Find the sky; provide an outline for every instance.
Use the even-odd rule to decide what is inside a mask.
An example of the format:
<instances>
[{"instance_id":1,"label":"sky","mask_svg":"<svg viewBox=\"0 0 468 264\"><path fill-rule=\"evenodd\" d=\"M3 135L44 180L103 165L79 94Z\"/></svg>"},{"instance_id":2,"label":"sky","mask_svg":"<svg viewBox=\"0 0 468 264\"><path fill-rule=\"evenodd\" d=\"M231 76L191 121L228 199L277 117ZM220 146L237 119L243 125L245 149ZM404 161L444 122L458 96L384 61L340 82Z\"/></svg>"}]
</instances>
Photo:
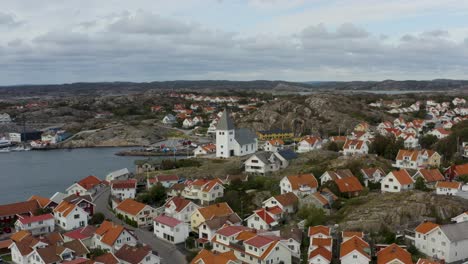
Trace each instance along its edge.
<instances>
[{"instance_id":1,"label":"sky","mask_svg":"<svg viewBox=\"0 0 468 264\"><path fill-rule=\"evenodd\" d=\"M274 0L82 0L78 1L50 0L3 0L0 12L0 85L29 84L53 84L77 82L122 81L141 82L175 80L259 80L318 81L385 80L425 80L441 78L468 79L468 0L460 0Z\"/></svg>"}]
</instances>

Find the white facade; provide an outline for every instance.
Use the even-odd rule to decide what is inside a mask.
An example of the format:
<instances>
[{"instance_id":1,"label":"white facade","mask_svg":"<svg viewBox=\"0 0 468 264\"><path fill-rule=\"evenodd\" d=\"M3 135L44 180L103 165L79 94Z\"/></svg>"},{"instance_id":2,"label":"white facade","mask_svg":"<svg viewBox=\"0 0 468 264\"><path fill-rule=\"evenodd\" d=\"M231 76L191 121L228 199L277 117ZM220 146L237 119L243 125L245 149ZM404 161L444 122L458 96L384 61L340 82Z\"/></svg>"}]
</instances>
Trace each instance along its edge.
<instances>
[{"instance_id":1,"label":"white facade","mask_svg":"<svg viewBox=\"0 0 468 264\"><path fill-rule=\"evenodd\" d=\"M281 195L282 194L286 194L284 193L292 192L297 196L304 196L309 195L316 192L317 191L317 187L313 187L308 185L303 185L296 189L293 189L292 185L288 178L289 177L284 177L280 182Z\"/></svg>"},{"instance_id":2,"label":"white facade","mask_svg":"<svg viewBox=\"0 0 468 264\"><path fill-rule=\"evenodd\" d=\"M187 223L183 222L179 222L177 225L173 226L167 225L161 222L159 222L155 220L154 223L154 234L159 238L167 241L174 244L177 244L185 242L185 241L189 235L190 229Z\"/></svg>"},{"instance_id":3,"label":"white facade","mask_svg":"<svg viewBox=\"0 0 468 264\"><path fill-rule=\"evenodd\" d=\"M440 226L423 235L416 232L415 245L418 250L427 255L433 257L443 260L447 263L453 263L459 261L468 259L468 231L468 222L461 222L463 223L452 224L444 226ZM449 230L447 234L445 230ZM457 239L453 239L454 235ZM455 234L448 234L453 233Z\"/></svg>"},{"instance_id":4,"label":"white facade","mask_svg":"<svg viewBox=\"0 0 468 264\"><path fill-rule=\"evenodd\" d=\"M9 140L14 143L20 143L21 141L21 133L13 132L11 133L9 133Z\"/></svg>"},{"instance_id":5,"label":"white facade","mask_svg":"<svg viewBox=\"0 0 468 264\"><path fill-rule=\"evenodd\" d=\"M94 234L92 241L93 248L97 248L106 250L112 253L114 253L118 250L124 245L128 245L135 246L138 242L136 238L125 229L123 229L123 230L120 234L111 245L104 242L103 241L101 236L97 234Z\"/></svg>"},{"instance_id":6,"label":"white facade","mask_svg":"<svg viewBox=\"0 0 468 264\"><path fill-rule=\"evenodd\" d=\"M74 184L67 188L66 191L67 195L78 194L82 196L83 195L93 195L93 192L87 190L83 187L77 183L74 183Z\"/></svg>"},{"instance_id":7,"label":"white facade","mask_svg":"<svg viewBox=\"0 0 468 264\"><path fill-rule=\"evenodd\" d=\"M399 182L399 181L392 171L388 174L382 179L381 184L381 191L384 192L399 192L407 190L410 190L414 188L414 182L413 180L411 184L403 184Z\"/></svg>"},{"instance_id":8,"label":"white facade","mask_svg":"<svg viewBox=\"0 0 468 264\"><path fill-rule=\"evenodd\" d=\"M340 258L341 262L341 264L369 264L370 260L365 256L358 251L359 250L355 250Z\"/></svg>"},{"instance_id":9,"label":"white facade","mask_svg":"<svg viewBox=\"0 0 468 264\"><path fill-rule=\"evenodd\" d=\"M351 144L343 149L343 153L345 156L356 155L361 155L368 154L369 149L367 143L363 141L359 147L359 144Z\"/></svg>"},{"instance_id":10,"label":"white facade","mask_svg":"<svg viewBox=\"0 0 468 264\"><path fill-rule=\"evenodd\" d=\"M3 113L1 114L0 115L0 124L4 124L9 123L11 122L11 118L9 114L7 113Z\"/></svg>"},{"instance_id":11,"label":"white facade","mask_svg":"<svg viewBox=\"0 0 468 264\"><path fill-rule=\"evenodd\" d=\"M112 196L117 197L122 200L130 198L133 199L136 197L136 188L117 188L113 186L111 188L111 192Z\"/></svg>"},{"instance_id":12,"label":"white facade","mask_svg":"<svg viewBox=\"0 0 468 264\"><path fill-rule=\"evenodd\" d=\"M468 221L468 212L465 212L451 219L454 222L459 223Z\"/></svg>"},{"instance_id":13,"label":"white facade","mask_svg":"<svg viewBox=\"0 0 468 264\"><path fill-rule=\"evenodd\" d=\"M319 140L317 140L313 143L312 143L305 139L304 139L300 141L297 146L297 152L299 153L303 153L308 152L322 148L322 142Z\"/></svg>"},{"instance_id":14,"label":"white facade","mask_svg":"<svg viewBox=\"0 0 468 264\"><path fill-rule=\"evenodd\" d=\"M36 221L28 223L24 223L24 224L19 220L18 219L15 223L15 227L16 231L26 230L30 232L31 232L32 235L40 235L52 232L55 230L55 221L53 216L52 215L50 219Z\"/></svg>"},{"instance_id":15,"label":"white facade","mask_svg":"<svg viewBox=\"0 0 468 264\"><path fill-rule=\"evenodd\" d=\"M320 255L317 255L313 257L308 260L308 263L311 264L329 264L330 262L329 260Z\"/></svg>"},{"instance_id":16,"label":"white facade","mask_svg":"<svg viewBox=\"0 0 468 264\"><path fill-rule=\"evenodd\" d=\"M191 201L189 204L179 211L176 211L176 207L173 203L169 203L166 207L165 205L164 211L165 215L167 215L184 222L190 222L191 218L190 218L193 213L200 207Z\"/></svg>"},{"instance_id":17,"label":"white facade","mask_svg":"<svg viewBox=\"0 0 468 264\"><path fill-rule=\"evenodd\" d=\"M68 231L71 230L82 227L87 226L89 217L88 213L78 206L74 206L73 210L67 214L64 214L60 212L54 212L55 223L63 229Z\"/></svg>"},{"instance_id":18,"label":"white facade","mask_svg":"<svg viewBox=\"0 0 468 264\"><path fill-rule=\"evenodd\" d=\"M447 186L438 186L436 183L436 194L439 195L456 195L460 190L460 188L455 188ZM461 186L461 185L462 184L458 185Z\"/></svg>"},{"instance_id":19,"label":"white facade","mask_svg":"<svg viewBox=\"0 0 468 264\"><path fill-rule=\"evenodd\" d=\"M223 158L228 158L232 156L243 156L252 154L256 152L258 148L256 136L251 134L246 129L240 130L236 130L232 120L229 116L228 112L224 111L218 124L216 131L216 157Z\"/></svg>"}]
</instances>

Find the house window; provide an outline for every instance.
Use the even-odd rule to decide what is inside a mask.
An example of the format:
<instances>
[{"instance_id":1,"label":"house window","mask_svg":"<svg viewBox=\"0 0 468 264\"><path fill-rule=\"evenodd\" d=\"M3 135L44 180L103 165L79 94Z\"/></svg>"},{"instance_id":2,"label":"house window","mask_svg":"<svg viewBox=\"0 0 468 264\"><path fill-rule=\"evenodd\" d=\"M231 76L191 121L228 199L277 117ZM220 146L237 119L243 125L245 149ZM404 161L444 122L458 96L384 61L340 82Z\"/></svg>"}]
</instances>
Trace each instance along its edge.
<instances>
[{"instance_id":1,"label":"house window","mask_svg":"<svg viewBox=\"0 0 468 264\"><path fill-rule=\"evenodd\" d=\"M75 214L74 217L74 219L79 219L80 218L79 214Z\"/></svg>"}]
</instances>

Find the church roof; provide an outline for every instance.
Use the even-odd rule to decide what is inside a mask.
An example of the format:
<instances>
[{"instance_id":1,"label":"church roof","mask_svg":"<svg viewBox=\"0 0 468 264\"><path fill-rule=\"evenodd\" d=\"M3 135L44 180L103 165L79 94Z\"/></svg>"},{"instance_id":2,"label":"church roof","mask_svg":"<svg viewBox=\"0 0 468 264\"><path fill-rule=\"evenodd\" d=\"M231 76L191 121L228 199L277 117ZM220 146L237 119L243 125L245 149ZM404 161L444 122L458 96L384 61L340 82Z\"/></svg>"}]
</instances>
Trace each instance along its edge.
<instances>
[{"instance_id":1,"label":"church roof","mask_svg":"<svg viewBox=\"0 0 468 264\"><path fill-rule=\"evenodd\" d=\"M234 123L227 110L225 109L219 121L218 122L216 129L219 130L235 130Z\"/></svg>"},{"instance_id":2,"label":"church roof","mask_svg":"<svg viewBox=\"0 0 468 264\"><path fill-rule=\"evenodd\" d=\"M238 144L242 146L242 145L251 144L255 143L256 135L256 134L249 129L245 128L235 129L235 139L238 143Z\"/></svg>"}]
</instances>

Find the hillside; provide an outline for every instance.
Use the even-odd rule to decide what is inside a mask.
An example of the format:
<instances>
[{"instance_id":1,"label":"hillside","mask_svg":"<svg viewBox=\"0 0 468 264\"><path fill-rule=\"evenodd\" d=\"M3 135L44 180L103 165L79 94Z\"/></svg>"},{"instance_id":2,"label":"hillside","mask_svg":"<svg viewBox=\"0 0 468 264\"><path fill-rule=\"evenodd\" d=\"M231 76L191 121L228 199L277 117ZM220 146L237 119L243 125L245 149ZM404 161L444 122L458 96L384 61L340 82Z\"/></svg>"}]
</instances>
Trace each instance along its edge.
<instances>
[{"instance_id":1,"label":"hillside","mask_svg":"<svg viewBox=\"0 0 468 264\"><path fill-rule=\"evenodd\" d=\"M239 121L241 126L250 127L256 130L277 129L291 129L297 135L313 133L328 134L337 134L341 129L341 134L345 133L347 129L351 129L360 122L365 121L375 123L388 116L375 109L369 107L365 100L340 94L329 94L322 93L308 96L301 96L289 97L270 102L264 105L252 114L242 117Z\"/></svg>"},{"instance_id":2,"label":"hillside","mask_svg":"<svg viewBox=\"0 0 468 264\"><path fill-rule=\"evenodd\" d=\"M412 228L425 220L432 219L445 222L451 218L463 212L468 210L468 200L451 196L438 196L431 193L416 191L396 193L371 193L365 197L361 197L349 200L346 205L337 212L337 221L341 229L359 230L375 232L380 230L382 226L386 226L393 230L403 230L407 228Z\"/></svg>"}]
</instances>

